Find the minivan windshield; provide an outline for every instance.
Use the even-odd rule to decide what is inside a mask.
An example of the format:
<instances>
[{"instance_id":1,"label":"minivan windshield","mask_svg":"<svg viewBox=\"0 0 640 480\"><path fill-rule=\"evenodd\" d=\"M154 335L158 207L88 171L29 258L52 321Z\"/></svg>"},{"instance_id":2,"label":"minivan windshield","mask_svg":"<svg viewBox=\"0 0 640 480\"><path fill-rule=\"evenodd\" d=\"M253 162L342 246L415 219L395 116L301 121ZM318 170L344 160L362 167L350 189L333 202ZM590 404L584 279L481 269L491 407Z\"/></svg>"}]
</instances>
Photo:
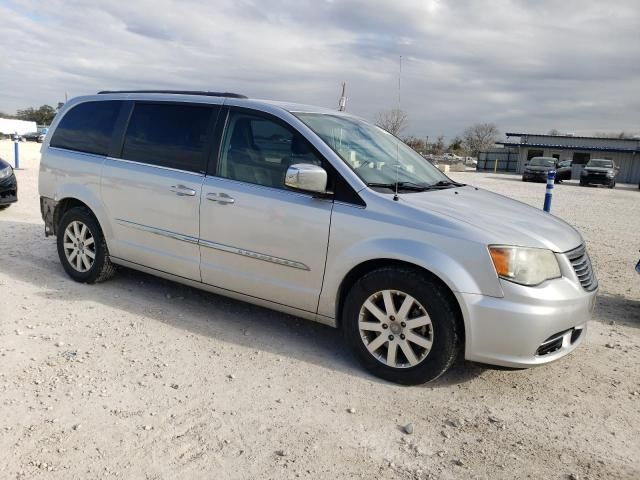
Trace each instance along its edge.
<instances>
[{"instance_id":1,"label":"minivan windshield","mask_svg":"<svg viewBox=\"0 0 640 480\"><path fill-rule=\"evenodd\" d=\"M531 159L530 164L532 166L536 166L551 167L555 166L555 159L551 158L541 157L535 157Z\"/></svg>"},{"instance_id":2,"label":"minivan windshield","mask_svg":"<svg viewBox=\"0 0 640 480\"><path fill-rule=\"evenodd\" d=\"M613 167L613 163L611 160L603 159L591 159L586 166L586 167L607 168L611 168Z\"/></svg>"},{"instance_id":3,"label":"minivan windshield","mask_svg":"<svg viewBox=\"0 0 640 480\"><path fill-rule=\"evenodd\" d=\"M310 128L342 158L365 183L372 187L394 188L397 182L399 189L419 191L430 188L443 188L459 185L452 181L429 162L397 138L382 129L357 118L326 114L293 112L296 116Z\"/></svg>"}]
</instances>

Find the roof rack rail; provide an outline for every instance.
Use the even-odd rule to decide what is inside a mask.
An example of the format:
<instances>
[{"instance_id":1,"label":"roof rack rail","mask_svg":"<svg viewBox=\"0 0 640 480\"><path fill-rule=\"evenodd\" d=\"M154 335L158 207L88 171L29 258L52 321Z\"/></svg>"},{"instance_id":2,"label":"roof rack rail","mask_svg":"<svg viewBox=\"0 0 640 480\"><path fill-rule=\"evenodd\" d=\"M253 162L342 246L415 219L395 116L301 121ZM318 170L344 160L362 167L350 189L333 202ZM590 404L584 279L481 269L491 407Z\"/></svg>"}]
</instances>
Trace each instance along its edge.
<instances>
[{"instance_id":1,"label":"roof rack rail","mask_svg":"<svg viewBox=\"0 0 640 480\"><path fill-rule=\"evenodd\" d=\"M221 97L232 98L247 99L248 97L244 95L235 93L227 92L196 91L178 90L117 90L112 91L107 90L103 91L99 91L98 94L130 93L145 93L168 94L191 95Z\"/></svg>"}]
</instances>

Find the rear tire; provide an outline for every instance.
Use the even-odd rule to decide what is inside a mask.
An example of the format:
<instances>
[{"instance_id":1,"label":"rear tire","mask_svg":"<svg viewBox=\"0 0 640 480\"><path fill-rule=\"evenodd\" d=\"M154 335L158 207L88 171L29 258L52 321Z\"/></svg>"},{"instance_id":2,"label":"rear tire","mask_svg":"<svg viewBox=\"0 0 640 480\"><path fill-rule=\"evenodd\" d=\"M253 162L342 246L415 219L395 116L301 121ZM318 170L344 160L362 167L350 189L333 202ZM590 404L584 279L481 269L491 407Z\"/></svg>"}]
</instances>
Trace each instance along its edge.
<instances>
[{"instance_id":1,"label":"rear tire","mask_svg":"<svg viewBox=\"0 0 640 480\"><path fill-rule=\"evenodd\" d=\"M0 211L4 210L10 207L10 204L6 204L4 205L0 205Z\"/></svg>"},{"instance_id":2,"label":"rear tire","mask_svg":"<svg viewBox=\"0 0 640 480\"><path fill-rule=\"evenodd\" d=\"M375 375L386 380L407 385L421 384L436 379L450 367L458 356L460 345L456 314L456 309L439 283L414 269L398 267L385 267L366 274L354 284L346 298L342 316L342 325L347 342L365 368Z\"/></svg>"},{"instance_id":3,"label":"rear tire","mask_svg":"<svg viewBox=\"0 0 640 480\"><path fill-rule=\"evenodd\" d=\"M57 233L57 247L60 260L65 270L70 277L77 282L90 284L102 282L112 277L115 272L115 267L110 261L106 242L99 224L93 215L87 208L77 207L69 210L64 214L58 226Z\"/></svg>"}]
</instances>

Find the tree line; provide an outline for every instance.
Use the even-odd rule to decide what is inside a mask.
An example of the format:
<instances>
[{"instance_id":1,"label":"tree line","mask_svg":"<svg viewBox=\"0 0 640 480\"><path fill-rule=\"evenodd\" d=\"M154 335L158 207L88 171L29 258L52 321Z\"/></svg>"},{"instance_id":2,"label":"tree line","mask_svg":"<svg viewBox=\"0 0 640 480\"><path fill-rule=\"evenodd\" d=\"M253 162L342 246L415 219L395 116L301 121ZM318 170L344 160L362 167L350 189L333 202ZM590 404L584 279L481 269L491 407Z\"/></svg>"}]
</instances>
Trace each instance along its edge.
<instances>
[{"instance_id":1,"label":"tree line","mask_svg":"<svg viewBox=\"0 0 640 480\"><path fill-rule=\"evenodd\" d=\"M466 128L461 135L455 137L448 143L444 142L445 137L441 135L430 141L425 137L408 136L402 137L402 133L408 125L408 115L402 110L396 108L379 112L375 119L375 124L397 137L419 153L439 155L445 152L449 152L464 156L468 155L476 157L479 152L492 148L501 135L495 123L477 123Z\"/></svg>"},{"instance_id":2,"label":"tree line","mask_svg":"<svg viewBox=\"0 0 640 480\"><path fill-rule=\"evenodd\" d=\"M42 125L49 126L58 111L62 106L64 104L59 102L56 108L46 104L37 108L31 107L20 109L14 114L6 114L0 111L0 118L9 118L36 122L37 125Z\"/></svg>"}]
</instances>

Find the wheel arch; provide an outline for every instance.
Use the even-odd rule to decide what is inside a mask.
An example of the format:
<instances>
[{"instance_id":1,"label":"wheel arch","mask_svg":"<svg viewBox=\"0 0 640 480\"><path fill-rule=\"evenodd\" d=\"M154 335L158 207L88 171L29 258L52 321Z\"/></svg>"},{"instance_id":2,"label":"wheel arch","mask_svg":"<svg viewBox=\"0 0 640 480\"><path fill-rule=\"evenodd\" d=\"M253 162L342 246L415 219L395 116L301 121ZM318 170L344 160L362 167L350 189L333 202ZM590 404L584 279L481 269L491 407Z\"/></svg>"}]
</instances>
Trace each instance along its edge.
<instances>
[{"instance_id":1,"label":"wheel arch","mask_svg":"<svg viewBox=\"0 0 640 480\"><path fill-rule=\"evenodd\" d=\"M388 267L397 267L412 270L427 277L441 286L446 297L450 301L455 313L457 331L460 337L460 345L464 347L466 338L464 318L462 309L456 296L448 285L440 277L429 270L413 263L401 260L388 258L379 258L365 261L353 267L344 277L338 288L336 306L336 327L341 329L342 319L342 313L346 297L351 288L357 281L361 277L377 269Z\"/></svg>"},{"instance_id":2,"label":"wheel arch","mask_svg":"<svg viewBox=\"0 0 640 480\"><path fill-rule=\"evenodd\" d=\"M98 209L94 208L91 204L83 201L75 197L66 197L57 202L57 203L53 213L53 234L57 235L57 231L59 223L65 213L73 208L79 207L87 209L93 216L96 220L106 239L110 236L105 228L105 223L102 219Z\"/></svg>"}]
</instances>

